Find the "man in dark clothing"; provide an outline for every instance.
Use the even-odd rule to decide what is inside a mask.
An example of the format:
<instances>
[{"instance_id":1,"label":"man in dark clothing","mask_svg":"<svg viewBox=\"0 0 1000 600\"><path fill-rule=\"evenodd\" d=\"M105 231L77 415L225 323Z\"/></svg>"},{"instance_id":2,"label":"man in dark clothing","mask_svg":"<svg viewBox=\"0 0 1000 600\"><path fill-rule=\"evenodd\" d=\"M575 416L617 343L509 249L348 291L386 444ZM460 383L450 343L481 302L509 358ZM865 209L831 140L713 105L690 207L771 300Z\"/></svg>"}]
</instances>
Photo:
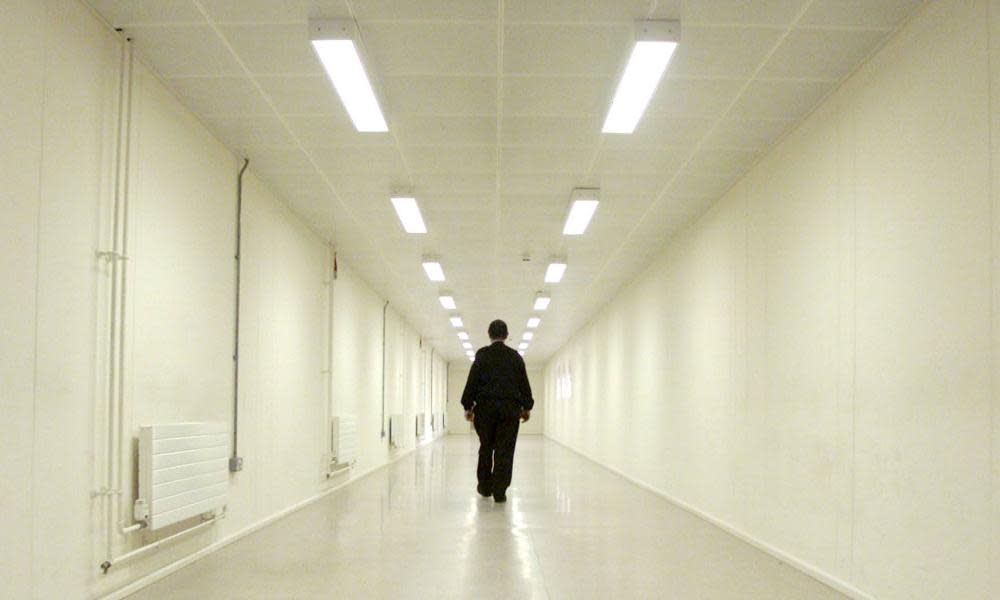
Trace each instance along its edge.
<instances>
[{"instance_id":1,"label":"man in dark clothing","mask_svg":"<svg viewBox=\"0 0 1000 600\"><path fill-rule=\"evenodd\" d=\"M527 422L534 404L524 362L518 353L505 345L508 334L507 324L500 320L494 320L488 330L492 345L478 349L461 400L467 419L473 422L481 443L477 471L479 493L485 497L492 495L496 502L506 502L505 492L511 481L513 458L520 420Z\"/></svg>"}]
</instances>

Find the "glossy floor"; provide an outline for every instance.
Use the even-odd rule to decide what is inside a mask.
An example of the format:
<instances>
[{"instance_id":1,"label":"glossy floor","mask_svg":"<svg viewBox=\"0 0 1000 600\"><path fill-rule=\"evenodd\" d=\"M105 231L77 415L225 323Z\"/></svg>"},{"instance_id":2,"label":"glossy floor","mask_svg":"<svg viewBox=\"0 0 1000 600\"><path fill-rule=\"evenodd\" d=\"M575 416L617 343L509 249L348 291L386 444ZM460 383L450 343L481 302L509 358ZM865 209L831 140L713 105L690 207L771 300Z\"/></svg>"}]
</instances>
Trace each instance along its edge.
<instances>
[{"instance_id":1,"label":"glossy floor","mask_svg":"<svg viewBox=\"0 0 1000 600\"><path fill-rule=\"evenodd\" d=\"M450 436L430 445L148 587L132 598L546 598L795 599L843 598L836 591L549 440L534 435L519 438L508 504L499 505L474 493L476 441L470 436Z\"/></svg>"}]
</instances>

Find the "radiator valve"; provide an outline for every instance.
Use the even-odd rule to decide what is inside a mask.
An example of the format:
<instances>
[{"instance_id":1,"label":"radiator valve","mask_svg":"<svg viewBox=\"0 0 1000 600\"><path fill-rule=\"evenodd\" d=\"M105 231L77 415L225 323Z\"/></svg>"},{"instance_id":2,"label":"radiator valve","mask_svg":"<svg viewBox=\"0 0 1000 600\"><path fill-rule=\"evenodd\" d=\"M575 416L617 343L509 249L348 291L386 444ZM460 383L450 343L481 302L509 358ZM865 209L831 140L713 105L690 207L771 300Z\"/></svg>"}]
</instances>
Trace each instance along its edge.
<instances>
[{"instance_id":1,"label":"radiator valve","mask_svg":"<svg viewBox=\"0 0 1000 600\"><path fill-rule=\"evenodd\" d=\"M147 502L141 498L136 500L135 500L133 508L133 517L135 521L143 523L148 522L149 516L149 508Z\"/></svg>"}]
</instances>

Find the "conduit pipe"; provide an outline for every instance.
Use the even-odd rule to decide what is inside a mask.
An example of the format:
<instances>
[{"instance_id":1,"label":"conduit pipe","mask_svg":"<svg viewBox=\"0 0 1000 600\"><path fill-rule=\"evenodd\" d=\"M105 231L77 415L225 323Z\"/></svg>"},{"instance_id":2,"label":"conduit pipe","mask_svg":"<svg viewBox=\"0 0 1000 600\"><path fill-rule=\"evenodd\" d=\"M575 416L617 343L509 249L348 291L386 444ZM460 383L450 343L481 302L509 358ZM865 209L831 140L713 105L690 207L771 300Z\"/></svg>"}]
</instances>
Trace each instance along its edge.
<instances>
[{"instance_id":1,"label":"conduit pipe","mask_svg":"<svg viewBox=\"0 0 1000 600\"><path fill-rule=\"evenodd\" d=\"M382 383L381 406L381 437L386 438L385 421L386 378L386 327L387 309L389 305L388 299L383 306L382 325Z\"/></svg>"},{"instance_id":2,"label":"conduit pipe","mask_svg":"<svg viewBox=\"0 0 1000 600\"><path fill-rule=\"evenodd\" d=\"M206 520L199 524L146 545L127 553L117 557L110 558L101 564L101 569L105 574L109 571L111 567L134 559L175 541L212 525L222 517L216 515L209 517L202 517Z\"/></svg>"},{"instance_id":3,"label":"conduit pipe","mask_svg":"<svg viewBox=\"0 0 1000 600\"><path fill-rule=\"evenodd\" d=\"M245 158L237 178L237 189L235 259L235 287L233 373L233 417L232 454L229 461L229 472L236 472L242 470L243 462L238 453L238 421L239 393L239 358L240 324L241 278L241 245L242 223L242 200L243 176L249 165L249 159Z\"/></svg>"}]
</instances>

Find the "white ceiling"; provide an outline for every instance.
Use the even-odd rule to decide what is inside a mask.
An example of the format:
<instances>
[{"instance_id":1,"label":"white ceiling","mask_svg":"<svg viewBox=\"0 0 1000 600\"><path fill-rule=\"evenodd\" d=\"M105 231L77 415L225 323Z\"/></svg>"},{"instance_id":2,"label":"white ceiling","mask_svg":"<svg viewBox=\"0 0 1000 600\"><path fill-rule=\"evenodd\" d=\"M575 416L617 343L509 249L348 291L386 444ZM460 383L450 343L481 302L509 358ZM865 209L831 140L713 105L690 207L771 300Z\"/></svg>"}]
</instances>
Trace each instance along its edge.
<instances>
[{"instance_id":1,"label":"white ceiling","mask_svg":"<svg viewBox=\"0 0 1000 600\"><path fill-rule=\"evenodd\" d=\"M436 296L439 289L452 289L475 345L485 344L489 320L506 318L513 338L520 339L536 291L550 290L553 298L526 358L542 363L651 260L672 234L718 199L775 141L814 107L886 39L923 0L89 0L108 22L132 36L141 55L226 145L251 159L251 167L306 219L449 360L465 360L461 346ZM306 25L308 18L354 18L358 23L391 129L387 135L355 132L309 44ZM634 19L667 18L682 20L682 42L646 114L633 135L601 135L600 130L618 74L630 50ZM572 187L600 187L603 201L587 234L576 239L560 236ZM390 189L401 186L415 190L430 233L414 237L403 232L387 198ZM440 255L448 280L442 287L427 280L419 264L422 254ZM548 287L542 281L547 258L566 255L570 267L562 283Z\"/></svg>"}]
</instances>

